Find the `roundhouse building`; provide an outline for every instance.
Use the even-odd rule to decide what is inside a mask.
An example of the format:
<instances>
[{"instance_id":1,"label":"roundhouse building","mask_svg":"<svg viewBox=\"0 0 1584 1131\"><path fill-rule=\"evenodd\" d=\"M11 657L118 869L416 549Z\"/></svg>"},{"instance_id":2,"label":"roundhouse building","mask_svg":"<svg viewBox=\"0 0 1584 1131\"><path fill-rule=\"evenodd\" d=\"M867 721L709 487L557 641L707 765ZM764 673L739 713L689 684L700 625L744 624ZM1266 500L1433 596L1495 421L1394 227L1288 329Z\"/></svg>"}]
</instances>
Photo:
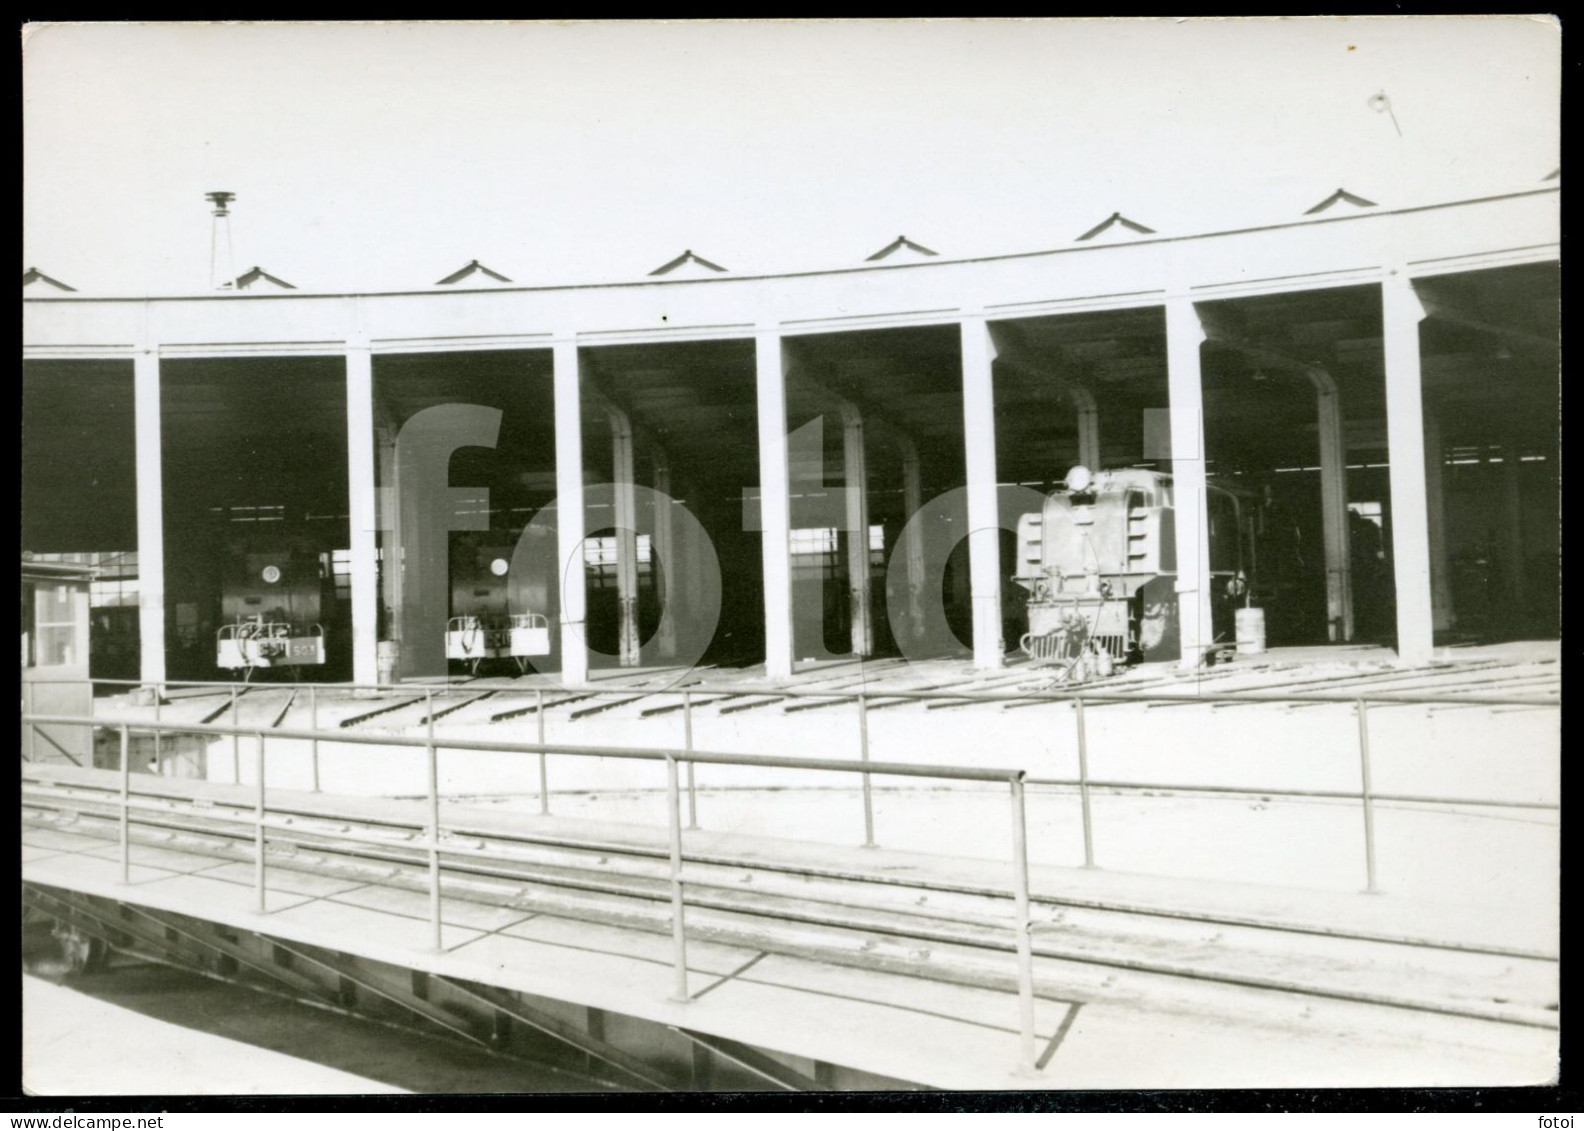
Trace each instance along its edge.
<instances>
[{"instance_id":1,"label":"roundhouse building","mask_svg":"<svg viewBox=\"0 0 1584 1131\"><path fill-rule=\"evenodd\" d=\"M522 286L476 260L430 287L320 294L257 267L222 291L173 297L95 294L90 280L24 275L24 552L125 562L114 596L137 616L95 618L147 683L219 677L216 642L228 625L275 598L247 596L249 582L297 578L323 646L318 678L363 682L444 672L443 622L467 609L477 576L509 574L514 606L547 617L551 650L537 662L575 684L594 667L694 661L763 664L768 678L788 679L802 660L852 653L962 654L984 669L1002 665L1023 630L1014 535L1027 495L1060 484L1072 466L1157 468L1173 475L1175 518L1169 529L1182 663L1196 664L1211 643L1210 482L1241 483L1262 506L1272 643L1377 641L1415 665L1455 638L1556 635L1559 185L1553 178L1505 195L1394 206L1340 188L1305 214L1209 233L1152 231L1145 217L1080 218L1067 243L990 257L953 258L906 237L826 271L776 275L737 272L723 249L690 250L645 276L604 285Z\"/></svg>"}]
</instances>

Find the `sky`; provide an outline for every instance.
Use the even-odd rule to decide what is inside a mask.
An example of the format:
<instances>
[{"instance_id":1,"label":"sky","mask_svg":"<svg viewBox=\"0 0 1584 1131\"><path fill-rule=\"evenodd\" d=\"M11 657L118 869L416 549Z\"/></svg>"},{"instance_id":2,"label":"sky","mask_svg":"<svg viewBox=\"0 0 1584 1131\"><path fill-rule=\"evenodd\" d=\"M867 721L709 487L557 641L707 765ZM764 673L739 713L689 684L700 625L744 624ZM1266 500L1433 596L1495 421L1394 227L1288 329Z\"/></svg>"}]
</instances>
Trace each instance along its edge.
<instances>
[{"instance_id":1,"label":"sky","mask_svg":"<svg viewBox=\"0 0 1584 1131\"><path fill-rule=\"evenodd\" d=\"M854 266L902 233L950 258L1059 248L1116 211L1169 236L1293 220L1339 187L1391 208L1536 188L1559 165L1560 26L1549 17L1487 17L616 23L33 24L24 29L24 263L92 294L199 294L209 287L209 190L237 192L231 224L237 271L258 265L308 291L421 290L474 258L525 286L631 280L689 249L741 275Z\"/></svg>"}]
</instances>

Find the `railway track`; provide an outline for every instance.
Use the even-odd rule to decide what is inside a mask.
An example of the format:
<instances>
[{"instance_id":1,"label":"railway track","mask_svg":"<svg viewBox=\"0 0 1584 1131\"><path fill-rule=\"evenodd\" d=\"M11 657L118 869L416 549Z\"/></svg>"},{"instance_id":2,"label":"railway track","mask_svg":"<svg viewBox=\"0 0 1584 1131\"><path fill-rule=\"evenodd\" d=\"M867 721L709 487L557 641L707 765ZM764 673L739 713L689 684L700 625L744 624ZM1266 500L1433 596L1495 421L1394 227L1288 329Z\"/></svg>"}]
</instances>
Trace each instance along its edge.
<instances>
[{"instance_id":1,"label":"railway track","mask_svg":"<svg viewBox=\"0 0 1584 1131\"><path fill-rule=\"evenodd\" d=\"M741 714L788 715L851 708L862 694L869 712L905 707L928 712L975 709L1003 712L1063 705L1058 697L1015 698L1019 692L1034 692L1041 670L1027 666L983 678L916 681L902 664L882 661L802 679L788 690L712 679L710 671L678 684L657 676L575 690L527 685L516 679L460 679L428 691L419 685L362 703L338 698L333 684L319 691L320 720L343 729L405 731L434 722L473 726L534 719L540 712L574 723L609 715L651 719L684 711L683 690L690 691L693 711L726 717ZM1189 689L1180 675L1139 672L1065 691L1089 691L1088 710L1151 713L1196 708L1213 712L1271 706L1271 693L1286 693L1282 713L1314 711L1333 705L1336 692L1367 697L1378 707L1393 705L1392 696L1403 696L1403 705L1420 705L1429 715L1479 710L1497 713L1551 709L1560 701L1559 666L1552 660L1484 661L1439 669L1359 672L1318 678L1283 679L1283 669L1220 669L1196 673ZM185 703L193 721L272 729L286 725L287 715L304 711L308 694L301 688L255 685L239 688L234 706L225 691L185 694L172 699L167 720ZM1519 696L1514 706L1494 707L1480 701L1493 696ZM1162 695L1162 699L1107 699L1107 695ZM1195 693L1206 689L1226 696L1205 703ZM1445 702L1418 704L1415 696L1444 696Z\"/></svg>"},{"instance_id":2,"label":"railway track","mask_svg":"<svg viewBox=\"0 0 1584 1131\"><path fill-rule=\"evenodd\" d=\"M296 688L249 687L241 690L233 700L228 697L199 719L200 724L216 724L273 729L280 726L300 696Z\"/></svg>"},{"instance_id":3,"label":"railway track","mask_svg":"<svg viewBox=\"0 0 1584 1131\"><path fill-rule=\"evenodd\" d=\"M1557 1028L1557 957L1542 952L1075 899L1036 890L1030 904L1037 993L1055 1000L1136 1000L1143 1003L1235 998L1235 1008L1303 1008L1303 1003L1346 1003L1424 1017L1449 1017L1546 1030ZM1002 889L898 870L832 868L803 862L772 863L738 854L689 850L684 868L690 937L958 983L1008 989L1014 985L1011 895ZM553 834L517 817L450 802L442 806L441 870L445 897L657 932L670 930L670 874L666 848L658 841L599 842ZM428 852L422 803L279 792L270 799L267 865L410 891L428 890ZM237 861L253 861L252 791L162 780L140 786L131 818L131 843ZM111 772L51 769L24 772L23 825L112 840L118 836L118 776Z\"/></svg>"}]
</instances>

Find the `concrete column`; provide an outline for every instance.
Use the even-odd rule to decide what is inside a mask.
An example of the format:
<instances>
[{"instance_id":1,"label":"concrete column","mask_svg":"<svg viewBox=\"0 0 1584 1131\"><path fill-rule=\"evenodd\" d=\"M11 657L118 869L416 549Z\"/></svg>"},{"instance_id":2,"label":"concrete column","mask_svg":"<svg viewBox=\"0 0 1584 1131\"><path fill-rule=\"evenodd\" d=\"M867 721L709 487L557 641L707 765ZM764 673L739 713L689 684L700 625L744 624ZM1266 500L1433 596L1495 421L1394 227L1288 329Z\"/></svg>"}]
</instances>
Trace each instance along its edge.
<instances>
[{"instance_id":1,"label":"concrete column","mask_svg":"<svg viewBox=\"0 0 1584 1131\"><path fill-rule=\"evenodd\" d=\"M1326 575L1328 637L1332 642L1349 641L1355 637L1350 546L1347 501L1347 452L1344 420L1335 381L1327 371L1317 367L1307 371L1317 393L1317 429L1321 482L1322 528Z\"/></svg>"},{"instance_id":2,"label":"concrete column","mask_svg":"<svg viewBox=\"0 0 1584 1131\"><path fill-rule=\"evenodd\" d=\"M654 466L653 487L655 492L652 541L651 574L656 584L656 597L662 612L656 634L656 642L660 659L675 659L677 647L677 622L683 614L681 606L681 588L678 583L679 559L674 534L674 503L671 497L671 475L668 457L662 448L651 442L650 447Z\"/></svg>"},{"instance_id":3,"label":"concrete column","mask_svg":"<svg viewBox=\"0 0 1584 1131\"><path fill-rule=\"evenodd\" d=\"M1527 585L1522 513L1521 468L1521 446L1515 429L1509 428L1503 441L1502 472L1503 523L1502 557L1506 579L1506 596L1512 607L1506 611L1509 616L1520 616L1526 611Z\"/></svg>"},{"instance_id":4,"label":"concrete column","mask_svg":"<svg viewBox=\"0 0 1584 1131\"><path fill-rule=\"evenodd\" d=\"M962 358L971 598L972 602L974 664L983 670L1004 667L1005 645L1002 635L998 500L994 410L993 365L996 353L985 318L969 317L961 322Z\"/></svg>"},{"instance_id":5,"label":"concrete column","mask_svg":"<svg viewBox=\"0 0 1584 1131\"><path fill-rule=\"evenodd\" d=\"M557 492L557 530L560 601L561 682L569 687L586 683L588 676L588 652L585 632L586 610L586 574L584 562L585 524L579 355L575 339L566 339L553 344L553 370Z\"/></svg>"},{"instance_id":6,"label":"concrete column","mask_svg":"<svg viewBox=\"0 0 1584 1131\"><path fill-rule=\"evenodd\" d=\"M606 410L611 430L613 503L615 530L617 592L619 613L619 664L623 667L639 666L641 649L638 622L639 585L637 550L634 453L634 440L631 422L627 412L613 406L607 406Z\"/></svg>"},{"instance_id":7,"label":"concrete column","mask_svg":"<svg viewBox=\"0 0 1584 1131\"><path fill-rule=\"evenodd\" d=\"M1446 631L1456 624L1451 587L1450 564L1446 534L1444 475L1445 455L1439 419L1433 410L1425 413L1425 430L1427 519L1431 558L1432 620L1434 631Z\"/></svg>"},{"instance_id":8,"label":"concrete column","mask_svg":"<svg viewBox=\"0 0 1584 1131\"><path fill-rule=\"evenodd\" d=\"M1433 614L1419 328L1427 313L1408 278L1396 273L1382 283L1383 335L1392 514L1392 552L1396 594L1397 648L1400 661L1406 664L1427 664L1433 656Z\"/></svg>"},{"instance_id":9,"label":"concrete column","mask_svg":"<svg viewBox=\"0 0 1584 1131\"><path fill-rule=\"evenodd\" d=\"M402 505L398 486L402 480L399 466L398 425L376 398L374 405L376 428L376 452L379 481L377 512L384 551L384 567L379 571L381 587L380 601L389 614L384 637L400 645L405 638L405 572L399 553L405 543L404 517L406 509Z\"/></svg>"},{"instance_id":10,"label":"concrete column","mask_svg":"<svg viewBox=\"0 0 1584 1131\"><path fill-rule=\"evenodd\" d=\"M1192 301L1175 297L1166 303L1166 322L1170 435L1173 479L1174 521L1181 666L1195 668L1214 641L1209 559L1207 483L1204 451L1201 346L1207 336Z\"/></svg>"},{"instance_id":11,"label":"concrete column","mask_svg":"<svg viewBox=\"0 0 1584 1131\"><path fill-rule=\"evenodd\" d=\"M682 536L676 539L679 546L679 560L686 562L686 568L677 578L677 590L683 595L682 607L691 610L702 608L705 599L704 558L708 536L703 528L705 517L705 502L700 482L690 478L684 486L686 504L700 525L696 528L689 524L682 526ZM697 649L700 634L690 617L680 621L677 627L691 649Z\"/></svg>"},{"instance_id":12,"label":"concrete column","mask_svg":"<svg viewBox=\"0 0 1584 1131\"><path fill-rule=\"evenodd\" d=\"M854 405L843 401L841 408L844 431L844 478L845 514L848 537L848 570L852 652L865 657L873 653L872 574L870 559L865 432L862 414Z\"/></svg>"},{"instance_id":13,"label":"concrete column","mask_svg":"<svg viewBox=\"0 0 1584 1131\"><path fill-rule=\"evenodd\" d=\"M1098 407L1091 389L1076 382L1069 382L1068 387L1078 410L1078 431L1079 463L1092 470L1099 470L1101 466L1101 456Z\"/></svg>"},{"instance_id":14,"label":"concrete column","mask_svg":"<svg viewBox=\"0 0 1584 1131\"><path fill-rule=\"evenodd\" d=\"M923 630L922 598L925 581L925 554L923 525L908 522L922 507L922 487L919 455L916 444L910 438L897 433L894 437L901 453L902 461L904 508L904 541L903 550L906 556L906 572L908 587L908 612L915 637L921 635Z\"/></svg>"},{"instance_id":15,"label":"concrete column","mask_svg":"<svg viewBox=\"0 0 1584 1131\"><path fill-rule=\"evenodd\" d=\"M377 474L375 452L374 407L371 353L367 346L349 347L346 353L346 397L353 682L370 684L377 681L379 583L377 557Z\"/></svg>"},{"instance_id":16,"label":"concrete column","mask_svg":"<svg viewBox=\"0 0 1584 1131\"><path fill-rule=\"evenodd\" d=\"M756 333L757 410L760 475L760 505L765 626L766 676L774 680L791 677L793 654L793 600L790 537L789 467L785 387L788 362L779 332L766 329Z\"/></svg>"},{"instance_id":17,"label":"concrete column","mask_svg":"<svg viewBox=\"0 0 1584 1131\"><path fill-rule=\"evenodd\" d=\"M166 631L160 369L157 349L149 345L134 355L134 405L139 593L140 677L144 684L160 687L166 680Z\"/></svg>"}]
</instances>

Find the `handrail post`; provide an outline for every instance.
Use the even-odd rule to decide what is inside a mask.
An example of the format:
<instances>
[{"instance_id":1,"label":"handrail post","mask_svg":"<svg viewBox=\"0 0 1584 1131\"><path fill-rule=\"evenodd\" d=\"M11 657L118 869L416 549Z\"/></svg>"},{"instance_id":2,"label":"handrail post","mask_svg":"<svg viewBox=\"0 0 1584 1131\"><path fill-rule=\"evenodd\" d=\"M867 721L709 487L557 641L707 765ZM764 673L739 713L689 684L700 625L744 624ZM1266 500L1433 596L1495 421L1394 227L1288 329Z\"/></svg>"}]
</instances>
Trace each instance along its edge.
<instances>
[{"instance_id":1,"label":"handrail post","mask_svg":"<svg viewBox=\"0 0 1584 1131\"><path fill-rule=\"evenodd\" d=\"M1035 1011L1026 820L1023 773L1019 772L1010 782L1011 816L1013 843L1014 925L1018 967L1018 989L1020 1018L1019 1073L1031 1075L1037 1071L1035 1057Z\"/></svg>"},{"instance_id":2,"label":"handrail post","mask_svg":"<svg viewBox=\"0 0 1584 1131\"><path fill-rule=\"evenodd\" d=\"M240 736L233 732L232 739L233 771L233 781L237 784L241 784L240 771ZM234 683L230 690L230 725L235 729L239 724L238 692Z\"/></svg>"},{"instance_id":3,"label":"handrail post","mask_svg":"<svg viewBox=\"0 0 1584 1131\"><path fill-rule=\"evenodd\" d=\"M698 829L696 794L695 767L694 762L688 761L687 769L688 829ZM692 702L691 691L683 690L684 729L685 733L685 748L690 754L694 748Z\"/></svg>"},{"instance_id":4,"label":"handrail post","mask_svg":"<svg viewBox=\"0 0 1584 1131\"><path fill-rule=\"evenodd\" d=\"M548 779L547 774L547 754L542 748L539 755L539 787L541 815L549 815ZM536 690L536 712L538 744L542 747L546 744L546 729L544 689L541 687Z\"/></svg>"},{"instance_id":5,"label":"handrail post","mask_svg":"<svg viewBox=\"0 0 1584 1131\"><path fill-rule=\"evenodd\" d=\"M682 835L677 760L669 753L666 757L667 771L667 797L670 851L670 876L672 900L672 920L673 952L675 983L671 1000L678 1003L690 1002L686 962L685 903L682 875Z\"/></svg>"},{"instance_id":6,"label":"handrail post","mask_svg":"<svg viewBox=\"0 0 1584 1131\"><path fill-rule=\"evenodd\" d=\"M120 827L119 831L122 877L120 882L124 885L130 884L130 742L129 727L124 724L120 728Z\"/></svg>"},{"instance_id":7,"label":"handrail post","mask_svg":"<svg viewBox=\"0 0 1584 1131\"><path fill-rule=\"evenodd\" d=\"M1091 796L1088 776L1086 718L1083 697L1078 695L1075 699L1078 762L1084 848L1084 867L1091 868L1095 867L1094 859Z\"/></svg>"},{"instance_id":8,"label":"handrail post","mask_svg":"<svg viewBox=\"0 0 1584 1131\"><path fill-rule=\"evenodd\" d=\"M255 736L255 765L256 787L255 822L255 883L258 914L266 915L266 859L265 815L266 809L265 736L261 730Z\"/></svg>"},{"instance_id":9,"label":"handrail post","mask_svg":"<svg viewBox=\"0 0 1584 1131\"><path fill-rule=\"evenodd\" d=\"M31 683L24 678L22 683L23 691L23 710L25 715L33 714L33 706L36 702L36 693L32 691ZM36 724L28 723L26 731L25 760L30 763L34 761L35 755L35 738Z\"/></svg>"},{"instance_id":10,"label":"handrail post","mask_svg":"<svg viewBox=\"0 0 1584 1131\"><path fill-rule=\"evenodd\" d=\"M316 793L320 791L319 741L317 737L318 725L318 713L317 690L316 685L309 685L309 714L310 730L314 731L316 736L310 740L311 770L312 791Z\"/></svg>"},{"instance_id":11,"label":"handrail post","mask_svg":"<svg viewBox=\"0 0 1584 1131\"><path fill-rule=\"evenodd\" d=\"M155 772L162 775L164 771L162 753L162 731L158 725L161 720L161 709L162 695L157 685L154 689L154 720L156 726L153 732ZM90 680L90 689L92 685Z\"/></svg>"},{"instance_id":12,"label":"handrail post","mask_svg":"<svg viewBox=\"0 0 1584 1131\"><path fill-rule=\"evenodd\" d=\"M1366 700L1360 698L1357 702L1361 780L1361 797L1363 812L1367 883L1366 893L1378 894L1370 756L1370 748Z\"/></svg>"},{"instance_id":13,"label":"handrail post","mask_svg":"<svg viewBox=\"0 0 1584 1131\"><path fill-rule=\"evenodd\" d=\"M438 750L435 741L432 710L427 721L426 742L430 902L430 911L433 950L443 951L441 906L440 847L439 787L438 770Z\"/></svg>"},{"instance_id":14,"label":"handrail post","mask_svg":"<svg viewBox=\"0 0 1584 1131\"><path fill-rule=\"evenodd\" d=\"M861 775L861 785L864 815L864 837L863 848L875 848L871 775L866 772ZM870 762L867 697L861 692L857 697L860 749L860 760L865 763Z\"/></svg>"}]
</instances>

